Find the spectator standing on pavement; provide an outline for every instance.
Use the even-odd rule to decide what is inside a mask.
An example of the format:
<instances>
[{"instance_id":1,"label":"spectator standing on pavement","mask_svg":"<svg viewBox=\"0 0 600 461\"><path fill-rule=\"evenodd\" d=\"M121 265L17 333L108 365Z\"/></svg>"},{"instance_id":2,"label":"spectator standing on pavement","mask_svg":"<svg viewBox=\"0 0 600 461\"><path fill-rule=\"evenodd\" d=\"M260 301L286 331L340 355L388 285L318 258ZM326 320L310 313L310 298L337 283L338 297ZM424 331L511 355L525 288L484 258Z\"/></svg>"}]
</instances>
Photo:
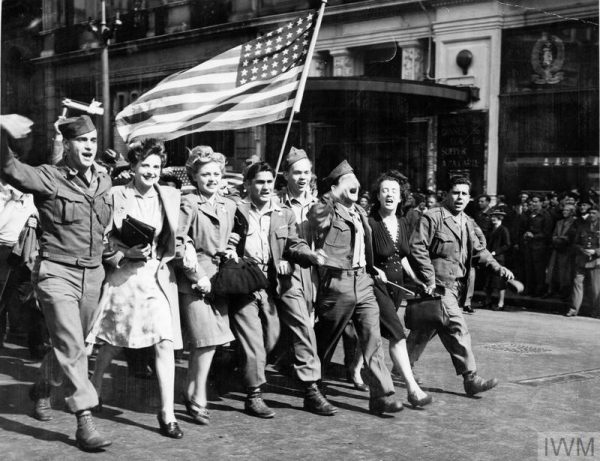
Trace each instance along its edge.
<instances>
[{"instance_id":1,"label":"spectator standing on pavement","mask_svg":"<svg viewBox=\"0 0 600 461\"><path fill-rule=\"evenodd\" d=\"M494 378L486 380L478 376L469 332L461 308L469 291L470 275L474 261L508 280L513 278L512 272L499 264L484 246L475 232L476 223L463 212L470 199L471 182L465 177L455 177L451 179L449 192L443 206L428 210L423 216L418 227L411 236L409 261L424 289L427 294L439 293L442 297L442 304L448 316L447 324L435 329L424 327L411 330L407 342L409 355L412 365L420 358L428 342L437 334L451 356L457 375L463 375L465 393L472 395L492 389L499 382Z\"/></svg>"},{"instance_id":2,"label":"spectator standing on pavement","mask_svg":"<svg viewBox=\"0 0 600 461\"><path fill-rule=\"evenodd\" d=\"M582 305L585 289L589 288L591 295L590 303L592 307L592 316L596 317L600 317L600 222L598 208L590 209L588 220L579 224L575 235L574 244L576 254L575 259L575 275L573 281L573 286L571 296L571 307L566 316L577 316Z\"/></svg>"},{"instance_id":3,"label":"spectator standing on pavement","mask_svg":"<svg viewBox=\"0 0 600 461\"><path fill-rule=\"evenodd\" d=\"M5 140L6 134L16 139L25 136L29 131L30 121L19 116L1 116L2 141L0 166L9 183L20 190L34 195L40 216L42 231L39 256L33 276L39 302L45 317L53 348L45 357L40 370L41 378L33 387L30 394L35 403L34 414L36 418L45 421L52 419L50 404L50 384L61 384L64 374L74 387L74 393L66 399L70 409L77 417L76 441L81 450L92 451L108 446L112 443L100 435L95 426L90 410L98 404L98 396L88 377L88 364L84 340L88 333L98 309L98 300L105 269L102 265L103 235L111 214L109 195L111 180L105 173L97 171L94 164L97 148L97 131L89 116L66 119L59 125L63 137L64 159L55 166L46 165L34 167L21 163L8 150Z\"/></svg>"},{"instance_id":4,"label":"spectator standing on pavement","mask_svg":"<svg viewBox=\"0 0 600 461\"><path fill-rule=\"evenodd\" d=\"M483 233L486 239L488 238L490 233L492 229L491 216L491 209L490 205L491 201L491 197L487 194L483 194L478 196L477 201L477 208L473 216L475 223L479 226Z\"/></svg>"},{"instance_id":5,"label":"spectator standing on pavement","mask_svg":"<svg viewBox=\"0 0 600 461\"><path fill-rule=\"evenodd\" d=\"M500 265L505 265L506 257L511 245L509 230L502 224L506 215L505 212L498 210L493 210L490 214L492 229L487 240L487 249ZM486 303L491 309L496 311L504 309L505 300L506 284L505 279L493 273L487 274L485 287L486 295ZM494 290L498 290L498 301L492 304L492 294Z\"/></svg>"},{"instance_id":6,"label":"spectator standing on pavement","mask_svg":"<svg viewBox=\"0 0 600 461\"><path fill-rule=\"evenodd\" d=\"M575 206L571 205L565 205L562 209L562 213L563 219L556 222L552 237L552 253L548 265L546 282L548 286L548 291L545 296L546 297L557 295L564 300L568 299L571 289L573 279L574 263L574 253L573 242L576 230Z\"/></svg>"},{"instance_id":7,"label":"spectator standing on pavement","mask_svg":"<svg viewBox=\"0 0 600 461\"><path fill-rule=\"evenodd\" d=\"M546 200L548 204L546 210L550 215L552 219L554 226L559 220L563 219L562 208L558 199L558 194L552 191L546 194Z\"/></svg>"},{"instance_id":8,"label":"spectator standing on pavement","mask_svg":"<svg viewBox=\"0 0 600 461\"><path fill-rule=\"evenodd\" d=\"M542 201L540 196L536 194L531 197L529 204L529 210L522 222L521 235L521 245L525 270L525 287L527 295L541 297L546 293L545 289L546 271L548 256L548 247L553 228L552 220L550 216L546 211L542 210Z\"/></svg>"},{"instance_id":9,"label":"spectator standing on pavement","mask_svg":"<svg viewBox=\"0 0 600 461\"><path fill-rule=\"evenodd\" d=\"M178 439L184 436L174 416L174 385L175 373L174 350L182 348L177 287L172 261L175 256L175 246L180 204L180 192L176 189L158 184L162 168L167 161L163 142L153 139L130 143L127 156L133 172L133 180L125 186L114 186L111 192L114 213L107 234L107 242L103 257L107 270L100 303L101 311L88 338L88 343L103 342L97 357L92 381L97 392L101 393L104 372L119 352L124 348L138 349L153 346L156 354L155 365L161 400L161 409L157 416L161 435ZM131 247L123 242L124 222L131 217L155 229L151 243L141 243Z\"/></svg>"}]
</instances>

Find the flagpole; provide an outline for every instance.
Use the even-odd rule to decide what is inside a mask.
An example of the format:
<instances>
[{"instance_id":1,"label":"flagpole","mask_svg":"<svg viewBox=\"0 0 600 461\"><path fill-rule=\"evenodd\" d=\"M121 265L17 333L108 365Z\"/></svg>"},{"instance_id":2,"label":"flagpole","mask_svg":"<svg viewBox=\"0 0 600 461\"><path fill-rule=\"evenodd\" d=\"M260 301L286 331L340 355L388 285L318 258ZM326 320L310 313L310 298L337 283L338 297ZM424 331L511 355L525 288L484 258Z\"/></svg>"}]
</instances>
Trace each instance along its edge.
<instances>
[{"instance_id":1,"label":"flagpole","mask_svg":"<svg viewBox=\"0 0 600 461\"><path fill-rule=\"evenodd\" d=\"M275 170L275 177L278 174L289 135L294 117L295 113L299 112L308 75L313 55L325 8L328 0L321 0L321 4L316 21L314 32L312 36L304 66L300 79L294 102L282 144Z\"/></svg>"}]
</instances>

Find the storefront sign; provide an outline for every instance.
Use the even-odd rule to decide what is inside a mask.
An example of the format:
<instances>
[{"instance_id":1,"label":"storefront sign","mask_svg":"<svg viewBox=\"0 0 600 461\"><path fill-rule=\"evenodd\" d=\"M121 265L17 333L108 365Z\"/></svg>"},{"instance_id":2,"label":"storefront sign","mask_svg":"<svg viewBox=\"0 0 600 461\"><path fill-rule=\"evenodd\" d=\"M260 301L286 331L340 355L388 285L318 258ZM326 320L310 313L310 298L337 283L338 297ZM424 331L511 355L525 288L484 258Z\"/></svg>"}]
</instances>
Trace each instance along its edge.
<instances>
[{"instance_id":1,"label":"storefront sign","mask_svg":"<svg viewBox=\"0 0 600 461\"><path fill-rule=\"evenodd\" d=\"M487 113L478 111L440 116L438 122L438 158L437 181L439 189L447 189L451 177L459 175L469 177L473 184L473 193L482 193L486 142Z\"/></svg>"}]
</instances>

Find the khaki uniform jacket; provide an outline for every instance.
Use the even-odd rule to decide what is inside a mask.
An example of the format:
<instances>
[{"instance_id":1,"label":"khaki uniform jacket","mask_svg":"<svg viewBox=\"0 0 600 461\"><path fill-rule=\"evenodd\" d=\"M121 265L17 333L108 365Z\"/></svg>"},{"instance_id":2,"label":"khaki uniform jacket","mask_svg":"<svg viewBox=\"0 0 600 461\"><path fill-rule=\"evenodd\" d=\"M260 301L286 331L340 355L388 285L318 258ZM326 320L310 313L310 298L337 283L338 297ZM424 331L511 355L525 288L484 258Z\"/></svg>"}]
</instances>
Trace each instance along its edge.
<instances>
[{"instance_id":1,"label":"khaki uniform jacket","mask_svg":"<svg viewBox=\"0 0 600 461\"><path fill-rule=\"evenodd\" d=\"M33 167L19 161L9 152L3 152L1 166L2 172L9 183L21 191L33 194L36 206L39 212L42 234L40 240L40 257L53 261L83 267L96 267L102 264L103 241L104 231L110 220L111 212L111 202L109 194L112 180L103 172L93 169L94 178L97 186L91 191L77 173L62 161L55 166L47 165Z\"/></svg>"},{"instance_id":2,"label":"khaki uniform jacket","mask_svg":"<svg viewBox=\"0 0 600 461\"><path fill-rule=\"evenodd\" d=\"M325 266L330 268L346 270L352 269L352 263L355 245L355 235L354 222L344 206L334 201L329 194L325 194L318 203L311 208L308 216L316 250L321 248L327 255ZM355 206L363 225L365 240L365 256L367 271L374 276L373 260L372 231L365 212L361 207Z\"/></svg>"},{"instance_id":3,"label":"khaki uniform jacket","mask_svg":"<svg viewBox=\"0 0 600 461\"><path fill-rule=\"evenodd\" d=\"M427 286L435 285L453 289L460 275L459 268L461 255L460 242L461 230L454 220L449 210L444 206L439 206L426 211L422 217L410 240L410 250L409 261L419 280ZM472 288L473 281L470 276L474 264L486 266L499 275L502 267L493 257L485 246L485 239L480 238L483 234L474 221L465 214L467 244L466 273L460 278L466 288L461 294L462 302Z\"/></svg>"}]
</instances>

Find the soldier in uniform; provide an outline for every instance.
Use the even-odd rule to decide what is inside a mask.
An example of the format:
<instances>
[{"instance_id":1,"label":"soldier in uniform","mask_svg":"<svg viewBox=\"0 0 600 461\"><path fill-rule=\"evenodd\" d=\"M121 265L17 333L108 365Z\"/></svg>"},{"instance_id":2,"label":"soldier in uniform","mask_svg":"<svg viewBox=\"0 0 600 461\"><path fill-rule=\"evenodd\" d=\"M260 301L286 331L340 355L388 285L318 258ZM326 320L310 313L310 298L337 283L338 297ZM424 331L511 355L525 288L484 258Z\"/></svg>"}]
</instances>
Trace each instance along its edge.
<instances>
[{"instance_id":1,"label":"soldier in uniform","mask_svg":"<svg viewBox=\"0 0 600 461\"><path fill-rule=\"evenodd\" d=\"M304 240L298 237L295 217L291 209L281 204L273 197L274 171L266 162L258 162L251 165L245 172L245 185L248 191L248 200L239 203L235 214L233 231L230 237L229 249L235 251L238 256L255 261L270 283L269 290L260 289L246 296L240 296L230 300L230 317L232 330L238 341L244 356L244 383L247 389L245 411L250 415L262 418L272 418L276 413L267 406L262 398L261 387L266 381L265 370L267 354L271 352L279 337L280 325L276 304L279 297L291 288L292 270L290 261L305 267L323 262L323 258L313 251ZM315 413L327 415L335 413L335 408L325 400L308 372L304 403L304 409ZM279 309L284 311L288 307L284 305ZM291 314L285 318L290 322Z\"/></svg>"},{"instance_id":2,"label":"soldier in uniform","mask_svg":"<svg viewBox=\"0 0 600 461\"><path fill-rule=\"evenodd\" d=\"M594 208L590 210L588 219L582 222L577 229L574 242L576 254L575 264L576 266L570 303L572 308L565 314L570 317L577 316L583 300L584 288L590 287L591 295L592 317L600 317L600 220L598 208Z\"/></svg>"},{"instance_id":3,"label":"soldier in uniform","mask_svg":"<svg viewBox=\"0 0 600 461\"><path fill-rule=\"evenodd\" d=\"M463 212L469 200L471 183L467 178L456 177L451 180L451 188L442 206L426 211L411 237L409 260L419 281L423 283L427 294L440 293L443 307L448 317L448 323L436 329L425 327L412 329L406 343L412 365L417 361L430 340L437 334L451 356L457 375L463 375L465 392L470 396L490 389L498 385L495 378L485 380L477 375L475 359L472 349L470 334L460 307L464 305L473 281L470 275L473 268L473 260L485 266L501 277L508 279L514 278L512 272L499 264L485 247L485 240L475 222Z\"/></svg>"},{"instance_id":4,"label":"soldier in uniform","mask_svg":"<svg viewBox=\"0 0 600 461\"><path fill-rule=\"evenodd\" d=\"M0 163L1 171L8 182L22 191L33 194L39 211L42 234L40 240L39 257L33 272L33 278L39 302L46 320L53 348L45 357L41 367L41 378L33 387L30 394L35 403L34 416L41 421L51 420L50 395L51 384L60 384L64 375L70 380L75 390L66 400L70 410L77 415L76 441L81 450L94 451L110 445L110 441L101 436L95 427L90 410L98 404L98 396L88 377L88 365L84 339L89 332L97 313L98 302L104 271L102 264L103 236L111 215L109 191L111 186L110 177L96 169L94 161L97 150L97 130L88 115L66 119L58 126L63 136L64 158L55 166L45 165L33 167L20 162L7 150L5 135L17 138L27 135L30 121L19 116L2 116L2 154Z\"/></svg>"},{"instance_id":5,"label":"soldier in uniform","mask_svg":"<svg viewBox=\"0 0 600 461\"><path fill-rule=\"evenodd\" d=\"M364 358L371 374L369 411L374 414L397 412L403 409L402 403L394 397L394 388L390 373L385 364L380 331L379 307L374 294L372 277L379 274L373 264L372 233L364 210L356 205L360 185L350 165L345 160L329 174L328 179L332 190L309 210L309 221L316 248L325 256L325 265L321 268L316 310L319 320L315 327L319 356L325 367L330 361L343 331L352 319L356 328Z\"/></svg>"},{"instance_id":6,"label":"soldier in uniform","mask_svg":"<svg viewBox=\"0 0 600 461\"><path fill-rule=\"evenodd\" d=\"M302 267L297 264L290 268L290 277L285 279L289 283L289 287L282 287L279 315L282 323L286 326L291 334L294 354L294 369L298 378L303 384L307 393L316 386L316 382L321 380L321 363L318 357L316 339L311 319L314 298L313 277L312 267ZM304 150L292 147L286 158L284 166L287 186L280 194L280 201L294 212L298 236L310 243L310 232L308 226L308 211L317 201L310 189L310 182L312 174L312 164ZM334 414L338 410L324 399L310 399L308 409L314 413L329 416Z\"/></svg>"}]
</instances>

